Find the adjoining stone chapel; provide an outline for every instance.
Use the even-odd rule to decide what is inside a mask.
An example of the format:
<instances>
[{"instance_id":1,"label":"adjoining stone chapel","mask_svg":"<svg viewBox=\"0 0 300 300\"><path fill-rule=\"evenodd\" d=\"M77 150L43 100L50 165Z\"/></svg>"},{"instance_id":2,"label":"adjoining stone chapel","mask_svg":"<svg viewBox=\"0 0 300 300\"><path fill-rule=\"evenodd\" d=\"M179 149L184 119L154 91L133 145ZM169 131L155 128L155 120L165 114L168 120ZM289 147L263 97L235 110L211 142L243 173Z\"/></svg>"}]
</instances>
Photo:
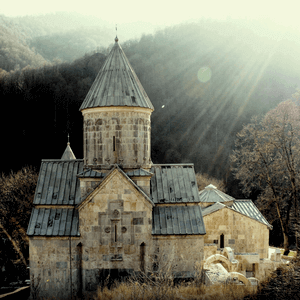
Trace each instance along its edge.
<instances>
[{"instance_id":1,"label":"adjoining stone chapel","mask_svg":"<svg viewBox=\"0 0 300 300\"><path fill-rule=\"evenodd\" d=\"M68 299L87 293L96 291L98 284L109 274L113 276L124 276L137 272L155 272L159 267L158 256L166 260L174 258L173 273L175 277L186 278L192 277L195 271L195 265L204 259L204 241L205 229L193 164L153 164L151 160L151 113L155 109L116 39L112 49L80 108L84 121L84 132L83 141L84 155L83 159L76 159L69 143L61 159L48 159L42 160L34 201L34 205L27 233L29 237L29 245L30 273L32 282L41 279L41 296Z\"/></svg>"},{"instance_id":2,"label":"adjoining stone chapel","mask_svg":"<svg viewBox=\"0 0 300 300\"><path fill-rule=\"evenodd\" d=\"M263 280L275 269L282 263L280 251L275 251L270 257L269 252L269 231L273 228L257 208L251 200L246 200L236 199L224 193L211 184L199 192L200 200L199 204L202 209L202 214L206 230L206 234L204 237L204 254L203 267L206 272L206 283L210 284L227 282L229 280L234 279L247 285L256 285L258 280Z\"/></svg>"}]
</instances>

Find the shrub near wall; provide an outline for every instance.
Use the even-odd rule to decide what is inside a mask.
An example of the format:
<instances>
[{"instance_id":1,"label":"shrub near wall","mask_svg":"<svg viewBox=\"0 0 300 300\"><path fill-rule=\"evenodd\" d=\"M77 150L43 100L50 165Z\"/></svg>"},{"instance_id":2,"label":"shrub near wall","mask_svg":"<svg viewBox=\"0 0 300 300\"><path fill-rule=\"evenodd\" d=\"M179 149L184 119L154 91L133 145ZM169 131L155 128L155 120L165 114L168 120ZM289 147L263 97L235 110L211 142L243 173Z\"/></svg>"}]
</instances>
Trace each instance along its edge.
<instances>
[{"instance_id":1,"label":"shrub near wall","mask_svg":"<svg viewBox=\"0 0 300 300\"><path fill-rule=\"evenodd\" d=\"M300 261L299 257L293 261L288 265L279 268L273 272L271 274L268 280L265 281L260 284L259 289L256 295L251 298L246 299L264 299L268 300L268 299L272 300L277 299L275 300L296 299L300 299Z\"/></svg>"}]
</instances>

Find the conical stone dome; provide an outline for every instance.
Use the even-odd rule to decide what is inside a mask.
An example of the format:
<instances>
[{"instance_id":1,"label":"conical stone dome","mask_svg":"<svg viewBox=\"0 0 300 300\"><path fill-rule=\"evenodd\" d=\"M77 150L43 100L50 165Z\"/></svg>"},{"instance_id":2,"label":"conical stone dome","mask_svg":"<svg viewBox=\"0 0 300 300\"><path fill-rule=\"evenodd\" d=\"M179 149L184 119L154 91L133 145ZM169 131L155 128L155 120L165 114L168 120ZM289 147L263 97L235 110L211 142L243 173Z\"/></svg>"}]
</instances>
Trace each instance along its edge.
<instances>
[{"instance_id":1,"label":"conical stone dome","mask_svg":"<svg viewBox=\"0 0 300 300\"><path fill-rule=\"evenodd\" d=\"M140 107L154 109L152 104L144 89L123 51L116 37L115 43L102 68L98 74L94 82L80 108L80 110L97 107L118 106Z\"/></svg>"}]
</instances>

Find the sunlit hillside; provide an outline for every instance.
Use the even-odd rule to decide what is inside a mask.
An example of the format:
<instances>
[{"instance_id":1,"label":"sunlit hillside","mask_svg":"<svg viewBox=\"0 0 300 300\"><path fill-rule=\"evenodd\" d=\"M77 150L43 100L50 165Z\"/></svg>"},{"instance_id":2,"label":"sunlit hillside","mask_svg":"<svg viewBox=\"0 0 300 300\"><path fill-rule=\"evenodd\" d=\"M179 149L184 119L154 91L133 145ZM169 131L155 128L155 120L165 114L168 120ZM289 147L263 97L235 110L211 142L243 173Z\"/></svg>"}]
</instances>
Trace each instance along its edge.
<instances>
[{"instance_id":1,"label":"sunlit hillside","mask_svg":"<svg viewBox=\"0 0 300 300\"><path fill-rule=\"evenodd\" d=\"M299 85L299 33L268 23L228 20L218 21L205 19L192 23L181 24L158 31L154 34L143 35L140 39L126 40L119 34L119 42L127 56L155 107L152 119L152 158L155 163L193 162L197 171L230 182L229 157L232 150L236 134L241 128L242 124L249 122L252 116L265 113L282 101L290 97ZM55 62L56 66L38 69L36 62L27 61L27 69L21 70L26 64L20 65L20 70L1 78L2 98L15 97L16 103L20 102L27 114L27 119L31 119L36 110L26 108L38 107L44 114L40 121L47 120L43 125L45 130L39 141L35 137L35 123L22 123L22 130L15 134L12 144L30 139L33 150L15 165L2 165L3 171L12 167L18 170L23 164L36 164L41 158L57 156L64 147L67 132L71 133L71 141L77 157L82 157L82 120L78 109L95 77L109 48L114 42L114 34L109 38L105 31L99 33L99 44L97 44L97 31L93 30L65 31L57 34L54 24L53 31L49 29L32 34L24 34L24 43L43 61ZM27 28L18 32L29 32L31 17L18 20ZM56 64L60 61L71 60L86 53L82 58L71 63ZM22 90L14 91L16 84L22 86ZM2 59L1 69L5 69L6 60ZM39 147L40 143L52 145L43 148ZM6 47L3 43L0 51L5 52ZM11 56L19 57L20 55L11 51ZM6 157L10 156L10 149L6 149ZM42 108L46 100L47 112ZM45 22L44 28L49 28L49 23ZM32 24L36 24L37 20L32 19ZM19 51L17 45L14 50ZM11 105L7 102L7 109Z\"/></svg>"}]
</instances>

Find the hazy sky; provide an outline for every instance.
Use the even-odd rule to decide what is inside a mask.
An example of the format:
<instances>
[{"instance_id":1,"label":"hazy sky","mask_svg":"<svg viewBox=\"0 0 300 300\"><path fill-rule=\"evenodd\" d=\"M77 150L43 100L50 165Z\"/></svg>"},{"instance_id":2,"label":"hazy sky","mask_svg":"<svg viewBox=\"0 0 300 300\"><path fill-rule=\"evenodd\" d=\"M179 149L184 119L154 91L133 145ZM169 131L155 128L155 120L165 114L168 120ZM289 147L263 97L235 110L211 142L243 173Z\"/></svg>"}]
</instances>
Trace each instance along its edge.
<instances>
[{"instance_id":1,"label":"hazy sky","mask_svg":"<svg viewBox=\"0 0 300 300\"><path fill-rule=\"evenodd\" d=\"M50 1L30 0L12 0L6 1L2 0L0 13L9 16L44 14L57 11L74 11L89 15L93 15L112 23L129 23L139 21L144 21L159 26L175 24L183 21L202 18L225 18L229 16L233 18L264 19L270 19L282 24L291 25L294 27L300 26L299 16L300 0L246 0L186 0L182 1L160 0L143 1L139 0L114 0L98 1L92 0L78 1L54 0Z\"/></svg>"}]
</instances>

